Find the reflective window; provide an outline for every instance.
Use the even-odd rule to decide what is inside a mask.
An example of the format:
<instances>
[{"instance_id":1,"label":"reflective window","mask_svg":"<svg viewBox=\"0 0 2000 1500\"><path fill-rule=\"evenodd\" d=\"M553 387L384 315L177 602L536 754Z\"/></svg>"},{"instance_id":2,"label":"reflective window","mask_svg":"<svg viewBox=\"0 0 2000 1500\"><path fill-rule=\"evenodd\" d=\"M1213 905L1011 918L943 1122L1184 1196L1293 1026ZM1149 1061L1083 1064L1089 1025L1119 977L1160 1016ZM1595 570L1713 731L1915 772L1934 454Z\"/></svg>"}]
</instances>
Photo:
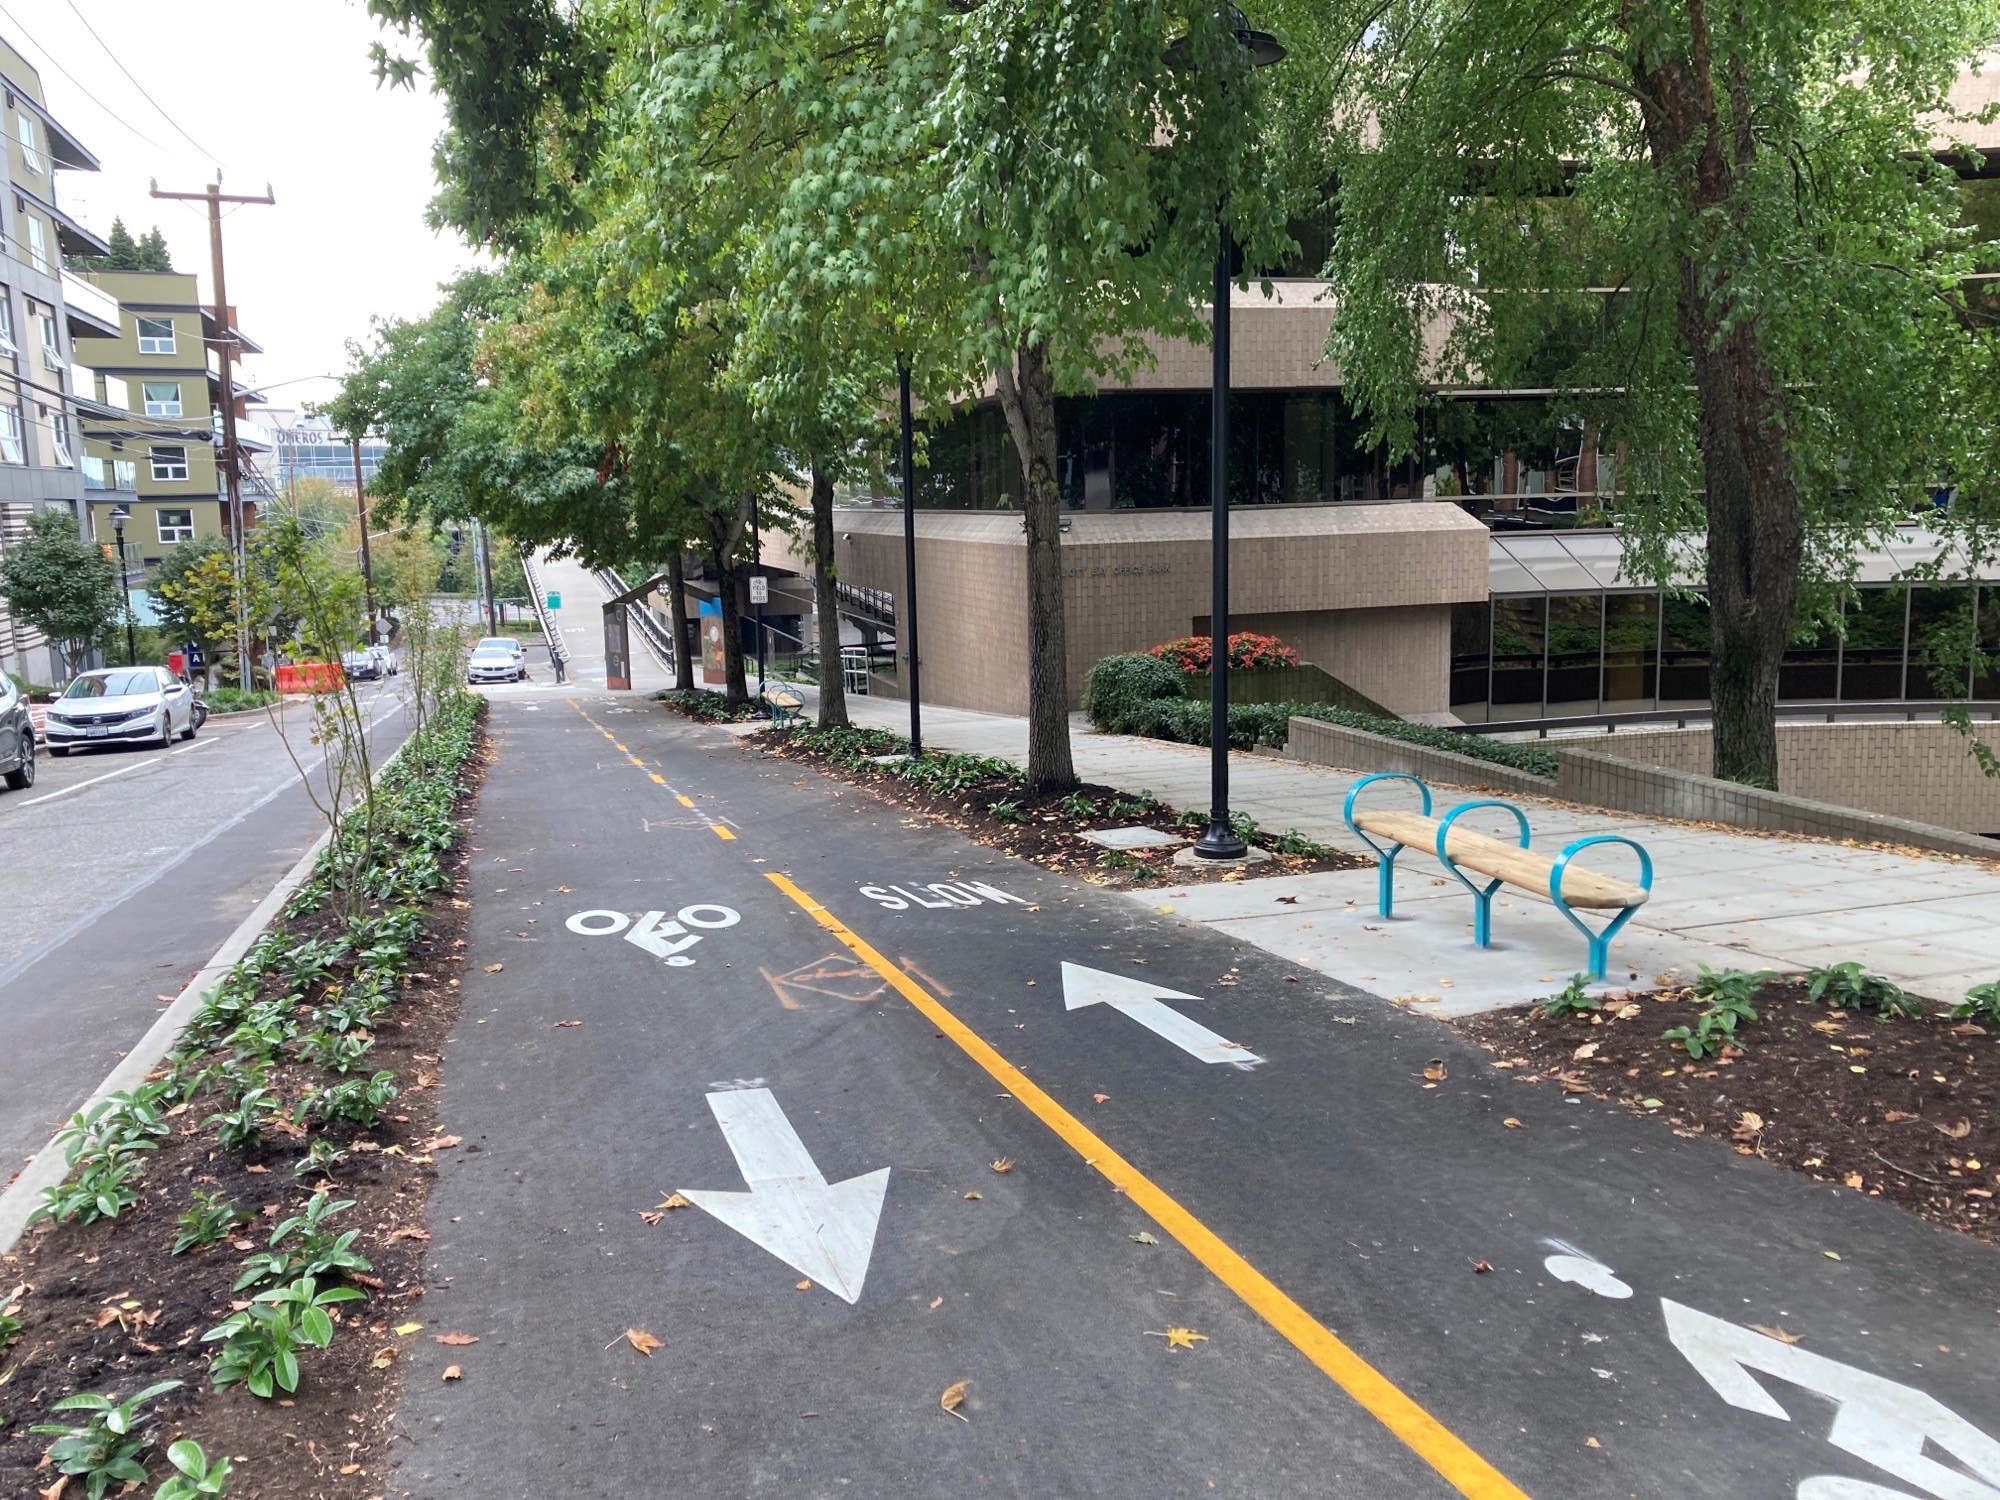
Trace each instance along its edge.
<instances>
[{"instance_id":1,"label":"reflective window","mask_svg":"<svg viewBox=\"0 0 2000 1500\"><path fill-rule=\"evenodd\" d=\"M1557 716L1597 712L1602 662L1602 614L1604 595L1593 593L1554 595L1549 600L1547 648L1548 665L1547 714Z\"/></svg>"},{"instance_id":2,"label":"reflective window","mask_svg":"<svg viewBox=\"0 0 2000 1500\"><path fill-rule=\"evenodd\" d=\"M1546 600L1542 596L1523 598L1501 598L1493 600L1492 653L1492 717L1537 717L1541 712L1544 695Z\"/></svg>"},{"instance_id":3,"label":"reflective window","mask_svg":"<svg viewBox=\"0 0 2000 1500\"><path fill-rule=\"evenodd\" d=\"M1652 707L1657 690L1658 666L1659 595L1648 593L1615 593L1605 597L1603 700L1607 711L1635 711Z\"/></svg>"},{"instance_id":4,"label":"reflective window","mask_svg":"<svg viewBox=\"0 0 2000 1500\"><path fill-rule=\"evenodd\" d=\"M1913 699L1962 699L1967 696L1975 646L1974 590L1968 588L1932 586L1916 590L1911 594L1907 696Z\"/></svg>"},{"instance_id":5,"label":"reflective window","mask_svg":"<svg viewBox=\"0 0 2000 1500\"><path fill-rule=\"evenodd\" d=\"M1662 645L1659 664L1659 697L1663 706L1695 706L1706 702L1709 695L1709 660L1712 638L1708 604L1704 596L1683 597L1667 596L1662 601Z\"/></svg>"},{"instance_id":6,"label":"reflective window","mask_svg":"<svg viewBox=\"0 0 2000 1500\"><path fill-rule=\"evenodd\" d=\"M1847 599L1843 614L1845 638L1841 661L1840 699L1846 701L1897 699L1903 695L1905 626L1908 594L1901 588L1862 588Z\"/></svg>"},{"instance_id":7,"label":"reflective window","mask_svg":"<svg viewBox=\"0 0 2000 1500\"><path fill-rule=\"evenodd\" d=\"M138 351L142 354L172 354L176 352L176 337L173 319L165 317L141 317L136 318Z\"/></svg>"}]
</instances>

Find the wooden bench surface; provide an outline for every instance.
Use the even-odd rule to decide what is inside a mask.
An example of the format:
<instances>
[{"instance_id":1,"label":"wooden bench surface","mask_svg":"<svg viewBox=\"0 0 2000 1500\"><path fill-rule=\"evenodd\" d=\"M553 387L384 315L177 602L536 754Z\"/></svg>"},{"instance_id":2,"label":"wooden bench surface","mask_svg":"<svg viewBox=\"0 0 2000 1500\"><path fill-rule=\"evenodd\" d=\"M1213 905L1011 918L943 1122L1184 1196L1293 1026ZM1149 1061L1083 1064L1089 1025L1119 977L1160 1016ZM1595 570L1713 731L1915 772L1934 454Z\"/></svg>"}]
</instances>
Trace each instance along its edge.
<instances>
[{"instance_id":1,"label":"wooden bench surface","mask_svg":"<svg viewBox=\"0 0 2000 1500\"><path fill-rule=\"evenodd\" d=\"M1446 845L1453 861L1469 870L1495 877L1541 895L1548 895L1553 859L1526 848L1454 825ZM1637 885L1572 865L1564 873L1563 900L1577 908L1623 909L1644 904L1648 893ZM1364 831L1407 846L1435 852L1440 820L1409 811L1375 811L1355 814L1354 823Z\"/></svg>"},{"instance_id":2,"label":"wooden bench surface","mask_svg":"<svg viewBox=\"0 0 2000 1500\"><path fill-rule=\"evenodd\" d=\"M765 701L781 708L796 709L803 706L803 699L796 694L786 691L772 691L767 689L763 695Z\"/></svg>"}]
</instances>

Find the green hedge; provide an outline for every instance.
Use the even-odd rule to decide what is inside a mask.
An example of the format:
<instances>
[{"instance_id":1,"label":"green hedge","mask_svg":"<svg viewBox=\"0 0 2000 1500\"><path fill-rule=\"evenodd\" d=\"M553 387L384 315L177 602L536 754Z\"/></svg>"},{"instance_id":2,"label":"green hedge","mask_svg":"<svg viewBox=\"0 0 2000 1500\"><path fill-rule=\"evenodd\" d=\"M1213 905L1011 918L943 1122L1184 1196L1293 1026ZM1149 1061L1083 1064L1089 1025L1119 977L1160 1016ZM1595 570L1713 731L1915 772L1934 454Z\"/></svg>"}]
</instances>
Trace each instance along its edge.
<instances>
[{"instance_id":1,"label":"green hedge","mask_svg":"<svg viewBox=\"0 0 2000 1500\"><path fill-rule=\"evenodd\" d=\"M1432 726L1320 704L1284 702L1276 703L1231 703L1228 714L1230 744L1235 748L1284 747L1292 717L1307 717L1483 760L1553 779L1559 758L1549 751ZM1170 683L1136 664L1165 665L1145 656L1114 656L1101 659L1092 670L1084 707L1099 730L1201 745L1209 744L1211 711L1209 703L1183 697L1179 672L1169 670Z\"/></svg>"}]
</instances>

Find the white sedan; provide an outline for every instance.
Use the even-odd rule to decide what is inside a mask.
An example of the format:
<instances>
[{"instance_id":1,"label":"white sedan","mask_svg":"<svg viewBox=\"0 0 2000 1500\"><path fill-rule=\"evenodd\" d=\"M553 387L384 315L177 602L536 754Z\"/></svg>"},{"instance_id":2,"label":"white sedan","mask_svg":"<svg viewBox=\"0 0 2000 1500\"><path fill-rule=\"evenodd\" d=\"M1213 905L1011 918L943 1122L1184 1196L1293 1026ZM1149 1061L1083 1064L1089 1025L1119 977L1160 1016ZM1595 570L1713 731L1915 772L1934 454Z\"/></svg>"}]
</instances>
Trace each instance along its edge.
<instances>
[{"instance_id":1,"label":"white sedan","mask_svg":"<svg viewBox=\"0 0 2000 1500\"><path fill-rule=\"evenodd\" d=\"M194 694L191 686L163 668L144 666L96 670L79 675L45 712L45 738L52 756L66 756L71 749L97 744L147 743L163 746L174 736L190 740L195 736Z\"/></svg>"},{"instance_id":2,"label":"white sedan","mask_svg":"<svg viewBox=\"0 0 2000 1500\"><path fill-rule=\"evenodd\" d=\"M527 675L525 665L521 658L503 648L482 642L471 654L468 667L468 681L472 684L524 681Z\"/></svg>"}]
</instances>

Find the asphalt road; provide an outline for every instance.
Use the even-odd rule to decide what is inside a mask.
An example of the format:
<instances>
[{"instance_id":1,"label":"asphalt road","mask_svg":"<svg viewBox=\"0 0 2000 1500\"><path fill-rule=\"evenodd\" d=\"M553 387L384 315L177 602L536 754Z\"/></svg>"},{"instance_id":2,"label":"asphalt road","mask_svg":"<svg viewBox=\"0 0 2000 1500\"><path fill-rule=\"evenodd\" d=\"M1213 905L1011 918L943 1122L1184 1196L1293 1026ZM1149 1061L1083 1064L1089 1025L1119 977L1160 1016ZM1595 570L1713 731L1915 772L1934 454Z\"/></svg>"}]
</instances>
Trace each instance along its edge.
<instances>
[{"instance_id":1,"label":"asphalt road","mask_svg":"<svg viewBox=\"0 0 2000 1500\"><path fill-rule=\"evenodd\" d=\"M441 1153L424 1336L414 1341L396 1488L420 1496L691 1495L1689 1496L1728 1500L1988 1500L2000 1490L2000 1253L1609 1107L1514 1083L1442 1027L1129 898L1043 873L633 699L495 703L496 760L480 802L465 1013L445 1069L445 1121L464 1147ZM665 1340L649 1359L616 1338L629 1327ZM969 1381L956 1415L940 1396Z\"/></svg>"},{"instance_id":2,"label":"asphalt road","mask_svg":"<svg viewBox=\"0 0 2000 1500\"><path fill-rule=\"evenodd\" d=\"M95 1089L106 1073L318 835L324 824L300 786L293 755L310 770L321 757L309 740L309 714L294 703L275 727L265 712L211 718L194 741L167 749L104 748L39 759L37 783L27 791L0 793L0 1183L5 1181ZM362 689L378 758L386 756L403 737L403 715L393 683Z\"/></svg>"}]
</instances>

